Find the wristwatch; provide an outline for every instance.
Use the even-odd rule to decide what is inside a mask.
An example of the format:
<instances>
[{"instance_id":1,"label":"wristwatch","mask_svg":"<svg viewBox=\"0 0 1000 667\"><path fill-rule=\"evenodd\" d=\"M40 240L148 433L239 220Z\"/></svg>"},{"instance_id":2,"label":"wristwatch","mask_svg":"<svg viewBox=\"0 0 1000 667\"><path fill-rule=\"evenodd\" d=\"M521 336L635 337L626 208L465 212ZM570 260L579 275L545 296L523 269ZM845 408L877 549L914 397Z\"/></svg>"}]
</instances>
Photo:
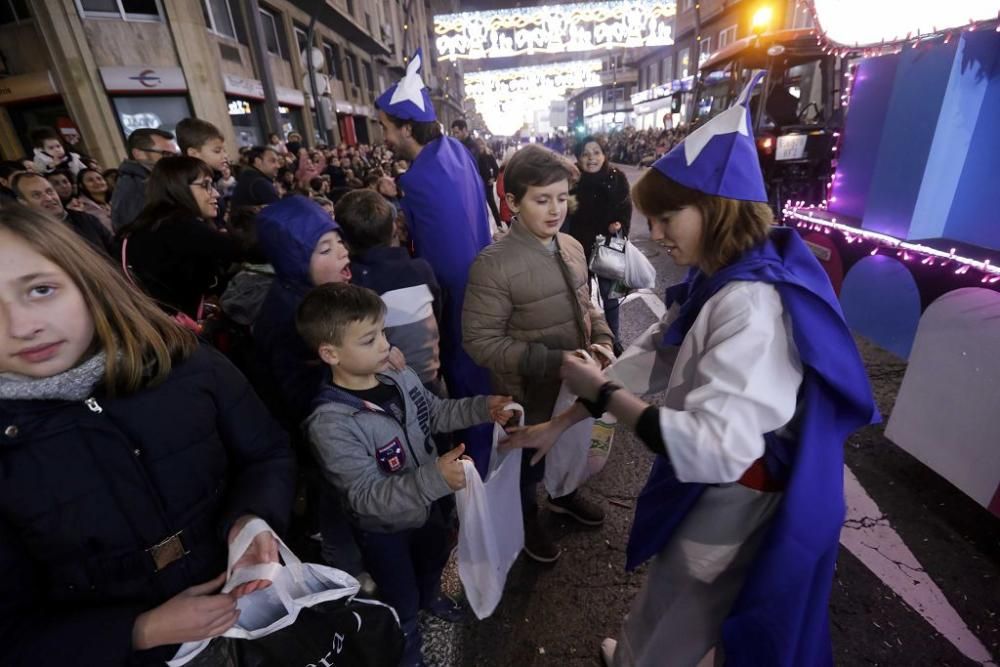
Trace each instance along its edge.
<instances>
[{"instance_id":1,"label":"wristwatch","mask_svg":"<svg viewBox=\"0 0 1000 667\"><path fill-rule=\"evenodd\" d=\"M622 389L622 386L612 381L607 381L599 389L595 400L591 401L582 397L577 399L588 411L592 417L596 419L606 412L612 394L616 391Z\"/></svg>"}]
</instances>

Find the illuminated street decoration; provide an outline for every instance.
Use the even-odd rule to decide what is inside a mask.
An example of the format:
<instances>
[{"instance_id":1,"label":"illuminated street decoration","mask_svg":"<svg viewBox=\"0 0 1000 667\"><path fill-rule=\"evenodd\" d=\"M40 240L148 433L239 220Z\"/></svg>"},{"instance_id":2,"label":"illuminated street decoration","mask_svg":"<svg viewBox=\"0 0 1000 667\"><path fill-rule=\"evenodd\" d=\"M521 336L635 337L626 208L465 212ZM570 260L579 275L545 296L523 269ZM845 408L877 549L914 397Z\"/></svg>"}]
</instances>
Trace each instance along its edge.
<instances>
[{"instance_id":1,"label":"illuminated street decoration","mask_svg":"<svg viewBox=\"0 0 1000 667\"><path fill-rule=\"evenodd\" d=\"M497 58L539 53L569 53L605 48L660 46L673 44L671 23L676 10L674 1L640 0L627 0L614 2L596 2L440 15L434 17L437 53L444 60Z\"/></svg>"},{"instance_id":2,"label":"illuminated street decoration","mask_svg":"<svg viewBox=\"0 0 1000 667\"><path fill-rule=\"evenodd\" d=\"M465 94L476 102L476 110L481 114L491 133L510 136L526 123L531 123L536 113L547 112L553 102L561 100L569 90L601 86L600 73L603 63L599 60L585 61L467 73L464 77Z\"/></svg>"}]
</instances>

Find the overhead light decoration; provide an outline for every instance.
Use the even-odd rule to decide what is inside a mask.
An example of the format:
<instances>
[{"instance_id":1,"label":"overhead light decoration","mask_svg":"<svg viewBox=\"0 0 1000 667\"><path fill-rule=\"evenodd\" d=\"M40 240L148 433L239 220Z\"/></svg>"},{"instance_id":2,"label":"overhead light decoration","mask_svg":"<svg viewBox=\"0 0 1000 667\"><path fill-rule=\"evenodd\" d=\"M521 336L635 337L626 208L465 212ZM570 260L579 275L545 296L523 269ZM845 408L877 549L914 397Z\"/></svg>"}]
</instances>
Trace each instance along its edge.
<instances>
[{"instance_id":1,"label":"overhead light decoration","mask_svg":"<svg viewBox=\"0 0 1000 667\"><path fill-rule=\"evenodd\" d=\"M617 48L663 46L673 44L672 26L676 3L671 0L624 0L545 6L439 15L434 17L435 42L439 58L446 60L499 58L538 53L566 53L588 51L600 48Z\"/></svg>"},{"instance_id":2,"label":"overhead light decoration","mask_svg":"<svg viewBox=\"0 0 1000 667\"><path fill-rule=\"evenodd\" d=\"M563 100L567 91L600 86L601 59L584 61L466 73L463 80L466 97L474 99L476 108L493 134L508 136L513 134L526 123L533 123L535 114L548 111L552 103Z\"/></svg>"},{"instance_id":3,"label":"overhead light decoration","mask_svg":"<svg viewBox=\"0 0 1000 667\"><path fill-rule=\"evenodd\" d=\"M887 45L915 40L921 37L945 34L984 22L989 22L998 19L998 6L996 0L963 0L956 2L915 2L911 0L880 0L876 3L869 0L797 0L800 6L804 5L811 11L814 25L818 26L821 38L837 45L858 48L883 48Z\"/></svg>"}]
</instances>

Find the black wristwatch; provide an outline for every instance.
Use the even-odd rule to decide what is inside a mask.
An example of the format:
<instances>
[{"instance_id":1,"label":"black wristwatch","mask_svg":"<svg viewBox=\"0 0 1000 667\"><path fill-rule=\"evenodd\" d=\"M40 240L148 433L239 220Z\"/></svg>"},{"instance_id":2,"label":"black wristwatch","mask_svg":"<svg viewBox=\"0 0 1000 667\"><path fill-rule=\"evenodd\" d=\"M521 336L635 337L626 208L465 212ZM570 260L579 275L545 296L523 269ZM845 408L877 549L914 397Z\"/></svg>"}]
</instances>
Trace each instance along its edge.
<instances>
[{"instance_id":1,"label":"black wristwatch","mask_svg":"<svg viewBox=\"0 0 1000 667\"><path fill-rule=\"evenodd\" d=\"M578 400L588 411L592 417L596 419L606 412L612 394L616 391L622 389L622 386L612 381L607 381L599 389L595 400L591 401L580 396Z\"/></svg>"}]
</instances>

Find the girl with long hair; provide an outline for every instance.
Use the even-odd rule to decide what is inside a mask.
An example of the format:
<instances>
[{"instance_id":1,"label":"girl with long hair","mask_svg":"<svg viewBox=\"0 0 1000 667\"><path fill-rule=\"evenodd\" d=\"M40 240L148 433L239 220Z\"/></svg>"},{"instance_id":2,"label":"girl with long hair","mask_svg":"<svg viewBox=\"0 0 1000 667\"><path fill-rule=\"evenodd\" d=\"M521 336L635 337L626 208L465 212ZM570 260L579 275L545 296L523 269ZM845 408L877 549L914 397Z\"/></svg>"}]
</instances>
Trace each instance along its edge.
<instances>
[{"instance_id":1,"label":"girl with long hair","mask_svg":"<svg viewBox=\"0 0 1000 667\"><path fill-rule=\"evenodd\" d=\"M241 375L223 357L176 324L66 226L19 206L0 210L0 566L5 574L0 585L0 664L152 665L171 659L180 643L218 636L237 621L236 598L269 584L256 580L223 595L228 545L248 520L259 516L280 532L286 525L294 493L294 462L285 434L273 421ZM254 541L235 567L277 562L277 544L270 534Z\"/></svg>"}]
</instances>

